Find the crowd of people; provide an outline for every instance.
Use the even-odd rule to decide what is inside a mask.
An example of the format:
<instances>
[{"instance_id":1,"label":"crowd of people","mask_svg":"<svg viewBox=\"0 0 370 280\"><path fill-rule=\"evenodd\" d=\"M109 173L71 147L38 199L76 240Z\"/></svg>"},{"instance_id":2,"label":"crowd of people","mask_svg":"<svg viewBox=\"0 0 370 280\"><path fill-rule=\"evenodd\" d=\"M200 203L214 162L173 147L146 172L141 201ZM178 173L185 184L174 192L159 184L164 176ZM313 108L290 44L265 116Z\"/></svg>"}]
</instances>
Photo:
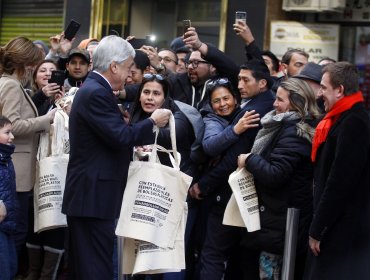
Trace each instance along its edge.
<instances>
[{"instance_id":1,"label":"crowd of people","mask_svg":"<svg viewBox=\"0 0 370 280\"><path fill-rule=\"evenodd\" d=\"M358 82L358 71L352 63L325 58L318 63L309 62L309 54L299 49L289 49L280 60L270 51L258 48L248 24L240 21L234 24L235 33L245 44L246 56L240 58L239 65L213 45L201 41L195 28L190 26L184 35L175 39L168 48L158 49L147 45L135 50L130 43L131 36L126 40L113 34L100 39L89 38L82 41L73 49L74 40L65 39L63 33L50 38L50 48L42 41L32 41L24 37L15 37L0 49L0 280L19 279L33 280L42 279L119 279L115 227L119 215L130 162L134 153L150 151L155 137L153 127L159 127L158 144L171 149L168 121L171 113L175 120L177 147L181 157L180 170L193 178L187 197L188 209L185 236L186 268L180 272L125 276L129 279L199 279L203 280L240 279L280 279L284 260L285 232L288 208L299 209L294 263L295 267L293 279L365 279L370 273L368 262L370 254L370 120ZM64 108L69 116L69 158L62 210L69 226L34 232L34 186L40 133L51 131L58 102L68 95L74 95L72 107ZM223 216L232 193L227 179L237 168L246 169L256 189L261 227L258 231L248 232L246 228L224 225ZM65 74L63 85L50 81L54 70L62 70ZM169 155L160 154L159 161L164 165L171 166ZM146 156L139 156L137 160L147 160Z\"/></svg>"}]
</instances>

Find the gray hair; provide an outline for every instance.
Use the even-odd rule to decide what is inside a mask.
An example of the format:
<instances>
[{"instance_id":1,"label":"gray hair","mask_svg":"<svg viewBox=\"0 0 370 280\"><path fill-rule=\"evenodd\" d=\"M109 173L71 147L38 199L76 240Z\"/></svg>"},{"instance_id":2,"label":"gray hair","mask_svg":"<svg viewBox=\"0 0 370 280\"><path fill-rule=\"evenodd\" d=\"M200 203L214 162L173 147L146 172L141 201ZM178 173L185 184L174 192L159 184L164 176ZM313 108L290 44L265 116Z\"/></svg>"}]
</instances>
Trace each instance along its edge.
<instances>
[{"instance_id":1,"label":"gray hair","mask_svg":"<svg viewBox=\"0 0 370 280\"><path fill-rule=\"evenodd\" d=\"M133 48L130 43L120 37L115 35L111 35L105 37L101 40L96 48L93 53L92 57L92 61L94 70L102 73L108 71L110 64L114 61L120 64L129 58L130 56L134 58L135 56L135 52Z\"/></svg>"}]
</instances>

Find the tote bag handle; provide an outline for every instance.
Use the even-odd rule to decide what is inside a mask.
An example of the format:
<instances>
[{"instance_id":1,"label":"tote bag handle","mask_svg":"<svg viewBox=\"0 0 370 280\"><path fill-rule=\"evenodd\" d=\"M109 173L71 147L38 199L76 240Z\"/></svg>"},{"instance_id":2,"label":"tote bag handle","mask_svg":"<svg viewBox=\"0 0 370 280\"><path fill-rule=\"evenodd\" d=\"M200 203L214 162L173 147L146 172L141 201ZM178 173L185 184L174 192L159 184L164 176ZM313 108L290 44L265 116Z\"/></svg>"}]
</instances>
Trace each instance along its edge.
<instances>
[{"instance_id":1,"label":"tote bag handle","mask_svg":"<svg viewBox=\"0 0 370 280\"><path fill-rule=\"evenodd\" d=\"M65 138L65 130L66 122L68 122L68 115L60 108L59 107L54 117L53 128L54 128L51 141L51 155L54 156L59 156L64 154L64 147L66 139Z\"/></svg>"},{"instance_id":2,"label":"tote bag handle","mask_svg":"<svg viewBox=\"0 0 370 280\"><path fill-rule=\"evenodd\" d=\"M149 157L149 162L153 162L152 163L156 162L157 156L158 151L165 152L169 154L171 159L171 155L172 157L173 155L174 161L171 160L172 163L177 170L179 170L180 166L180 159L179 155L177 151L176 137L175 122L173 114L171 114L169 121L170 136L171 140L172 148L171 150L166 149L157 144L157 140L159 132L159 128L155 126L155 134L156 132L155 139L155 143L154 143L152 151Z\"/></svg>"}]
</instances>

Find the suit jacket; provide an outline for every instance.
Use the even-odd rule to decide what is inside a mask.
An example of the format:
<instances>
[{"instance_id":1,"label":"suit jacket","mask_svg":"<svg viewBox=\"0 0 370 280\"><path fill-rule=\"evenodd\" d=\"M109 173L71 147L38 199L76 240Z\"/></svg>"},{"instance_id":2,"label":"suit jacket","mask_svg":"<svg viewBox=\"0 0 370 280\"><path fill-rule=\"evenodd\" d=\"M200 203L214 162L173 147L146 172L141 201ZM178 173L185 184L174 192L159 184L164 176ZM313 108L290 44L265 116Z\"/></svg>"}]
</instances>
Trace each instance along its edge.
<instances>
[{"instance_id":1,"label":"suit jacket","mask_svg":"<svg viewBox=\"0 0 370 280\"><path fill-rule=\"evenodd\" d=\"M306 275L307 279L366 279L370 272L368 261L370 257L370 127L370 121L363 104L357 103L349 110L343 113L330 129L327 139L319 148L314 168L314 215L309 234L314 238L321 241L320 247L321 251L319 257L312 256L312 262Z\"/></svg>"},{"instance_id":2,"label":"suit jacket","mask_svg":"<svg viewBox=\"0 0 370 280\"><path fill-rule=\"evenodd\" d=\"M15 151L13 155L13 161L16 173L16 187L18 192L23 192L32 190L35 182L35 176L36 156L39 137L39 132L48 132L50 128L50 119L46 116L42 116L38 117L37 109L30 97L26 92L19 81L11 75L3 74L0 79L0 113L8 118L12 122L13 128Z\"/></svg>"},{"instance_id":3,"label":"suit jacket","mask_svg":"<svg viewBox=\"0 0 370 280\"><path fill-rule=\"evenodd\" d=\"M120 211L124 189L126 184L128 169L133 146L154 143L153 124L149 118L133 125L127 125L118 107L110 85L101 75L91 72L85 82L76 94L72 107L69 124L70 140L70 158L67 171L66 184L63 202L62 212L70 216L83 217L92 217L104 219L113 219L118 217Z\"/></svg>"}]
</instances>

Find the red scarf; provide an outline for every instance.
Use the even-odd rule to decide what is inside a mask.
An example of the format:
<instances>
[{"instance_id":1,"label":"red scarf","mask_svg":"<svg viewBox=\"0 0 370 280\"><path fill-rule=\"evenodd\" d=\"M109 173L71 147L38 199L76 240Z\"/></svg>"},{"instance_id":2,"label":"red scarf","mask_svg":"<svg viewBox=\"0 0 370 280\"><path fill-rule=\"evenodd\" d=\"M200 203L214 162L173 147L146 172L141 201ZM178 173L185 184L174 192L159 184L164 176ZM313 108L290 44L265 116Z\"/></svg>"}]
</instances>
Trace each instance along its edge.
<instances>
[{"instance_id":1,"label":"red scarf","mask_svg":"<svg viewBox=\"0 0 370 280\"><path fill-rule=\"evenodd\" d=\"M319 123L316 129L312 144L312 149L311 158L314 163L316 158L318 149L323 142L325 142L329 132L331 128L336 121L342 113L350 109L355 104L360 102L364 102L364 100L361 92L359 91L355 93L348 96L345 96L334 104L332 108Z\"/></svg>"}]
</instances>

